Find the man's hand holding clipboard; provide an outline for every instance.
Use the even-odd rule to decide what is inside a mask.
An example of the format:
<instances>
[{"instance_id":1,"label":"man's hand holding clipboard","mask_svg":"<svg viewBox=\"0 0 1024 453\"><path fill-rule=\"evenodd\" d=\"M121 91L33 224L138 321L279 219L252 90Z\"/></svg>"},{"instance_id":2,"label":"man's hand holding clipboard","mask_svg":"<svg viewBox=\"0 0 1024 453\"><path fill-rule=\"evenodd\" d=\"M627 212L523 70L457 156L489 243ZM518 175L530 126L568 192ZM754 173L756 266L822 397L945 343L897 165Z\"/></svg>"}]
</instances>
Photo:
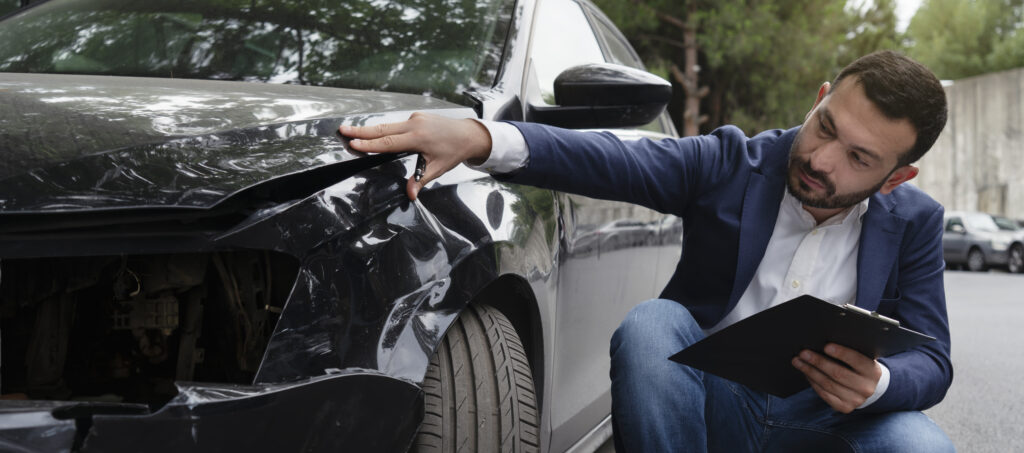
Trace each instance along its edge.
<instances>
[{"instance_id":1,"label":"man's hand holding clipboard","mask_svg":"<svg viewBox=\"0 0 1024 453\"><path fill-rule=\"evenodd\" d=\"M874 359L895 354L934 340L929 336L901 327L897 321L850 305L840 306L806 295L786 302L739 321L675 354L669 359L745 385L750 388L780 397L787 397L806 388L815 382L816 390L826 402L842 412L853 411L842 401L857 400L846 393L849 389L841 389L827 382L838 375L846 382L856 382L856 377L844 373L860 374L853 370L867 370L870 364L857 362L866 359L874 366ZM845 368L842 363L850 364L850 368L842 370L835 367Z\"/></svg>"}]
</instances>

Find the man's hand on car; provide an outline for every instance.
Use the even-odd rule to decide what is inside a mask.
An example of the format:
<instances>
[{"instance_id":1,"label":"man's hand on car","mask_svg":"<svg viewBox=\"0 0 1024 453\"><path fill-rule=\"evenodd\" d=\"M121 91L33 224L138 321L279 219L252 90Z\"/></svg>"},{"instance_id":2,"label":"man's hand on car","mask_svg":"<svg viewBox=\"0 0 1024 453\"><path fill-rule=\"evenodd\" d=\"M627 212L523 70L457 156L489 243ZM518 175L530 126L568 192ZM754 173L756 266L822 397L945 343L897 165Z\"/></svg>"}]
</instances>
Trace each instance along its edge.
<instances>
[{"instance_id":1,"label":"man's hand on car","mask_svg":"<svg viewBox=\"0 0 1024 453\"><path fill-rule=\"evenodd\" d=\"M881 365L875 360L849 348L830 343L824 348L827 356L804 349L791 363L806 376L811 386L820 397L835 410L842 413L850 413L866 401L873 394L882 374Z\"/></svg>"},{"instance_id":2,"label":"man's hand on car","mask_svg":"<svg viewBox=\"0 0 1024 453\"><path fill-rule=\"evenodd\" d=\"M390 153L412 151L421 154L426 163L426 169L421 179L417 181L411 176L407 184L407 193L410 199L415 200L420 189L431 181L465 161L477 164L483 163L489 157L491 148L491 137L486 128L480 123L471 119L456 119L416 112L412 114L408 121L396 123L380 124L372 126L340 126L339 130L342 135L353 138L349 143L352 148L360 152Z\"/></svg>"}]
</instances>

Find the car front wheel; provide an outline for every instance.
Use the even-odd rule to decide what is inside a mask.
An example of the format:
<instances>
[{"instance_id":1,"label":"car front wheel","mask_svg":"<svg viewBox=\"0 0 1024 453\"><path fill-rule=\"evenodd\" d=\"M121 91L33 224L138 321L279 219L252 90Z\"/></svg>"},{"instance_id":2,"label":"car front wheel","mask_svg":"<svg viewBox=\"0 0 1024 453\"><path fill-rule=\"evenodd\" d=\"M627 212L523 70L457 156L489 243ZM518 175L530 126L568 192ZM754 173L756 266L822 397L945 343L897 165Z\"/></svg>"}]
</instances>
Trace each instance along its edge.
<instances>
[{"instance_id":1,"label":"car front wheel","mask_svg":"<svg viewBox=\"0 0 1024 453\"><path fill-rule=\"evenodd\" d=\"M1024 247L1020 244L1016 244L1011 247L1009 254L1008 266L1008 271L1012 273L1019 273L1024 272Z\"/></svg>"},{"instance_id":2,"label":"car front wheel","mask_svg":"<svg viewBox=\"0 0 1024 453\"><path fill-rule=\"evenodd\" d=\"M535 393L530 367L517 333L506 317L497 309L484 305L470 305L460 315L445 337L430 361L423 383L425 414L411 451L419 453L468 451L487 452L537 452L539 448L539 424Z\"/></svg>"},{"instance_id":3,"label":"car front wheel","mask_svg":"<svg viewBox=\"0 0 1024 453\"><path fill-rule=\"evenodd\" d=\"M975 248L970 250L968 254L967 261L967 267L969 271L976 272L980 272L985 270L985 261L983 253L979 250Z\"/></svg>"}]
</instances>

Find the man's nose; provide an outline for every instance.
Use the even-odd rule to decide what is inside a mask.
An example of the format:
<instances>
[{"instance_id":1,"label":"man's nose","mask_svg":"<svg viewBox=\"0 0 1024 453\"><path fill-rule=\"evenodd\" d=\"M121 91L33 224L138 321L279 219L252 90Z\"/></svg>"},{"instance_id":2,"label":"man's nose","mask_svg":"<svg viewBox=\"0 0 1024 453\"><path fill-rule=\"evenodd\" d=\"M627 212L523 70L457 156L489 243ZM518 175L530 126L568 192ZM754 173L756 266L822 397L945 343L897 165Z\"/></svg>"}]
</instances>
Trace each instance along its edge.
<instances>
[{"instance_id":1,"label":"man's nose","mask_svg":"<svg viewBox=\"0 0 1024 453\"><path fill-rule=\"evenodd\" d=\"M842 147L835 141L831 141L824 144L813 152L810 158L810 166L815 170L829 175L836 167L841 160L843 155Z\"/></svg>"}]
</instances>

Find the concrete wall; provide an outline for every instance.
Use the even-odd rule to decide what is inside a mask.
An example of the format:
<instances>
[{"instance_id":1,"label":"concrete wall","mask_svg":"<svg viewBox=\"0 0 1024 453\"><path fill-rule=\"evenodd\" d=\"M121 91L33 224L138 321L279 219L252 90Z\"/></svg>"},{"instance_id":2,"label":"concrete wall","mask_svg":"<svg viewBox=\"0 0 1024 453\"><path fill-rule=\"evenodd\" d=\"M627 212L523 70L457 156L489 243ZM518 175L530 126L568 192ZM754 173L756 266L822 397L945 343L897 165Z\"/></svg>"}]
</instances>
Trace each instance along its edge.
<instances>
[{"instance_id":1,"label":"concrete wall","mask_svg":"<svg viewBox=\"0 0 1024 453\"><path fill-rule=\"evenodd\" d=\"M935 145L918 163L922 171L913 182L943 204L947 210L978 210L1024 220L1024 112L1024 68L954 81L946 90L950 113L947 124Z\"/></svg>"}]
</instances>

